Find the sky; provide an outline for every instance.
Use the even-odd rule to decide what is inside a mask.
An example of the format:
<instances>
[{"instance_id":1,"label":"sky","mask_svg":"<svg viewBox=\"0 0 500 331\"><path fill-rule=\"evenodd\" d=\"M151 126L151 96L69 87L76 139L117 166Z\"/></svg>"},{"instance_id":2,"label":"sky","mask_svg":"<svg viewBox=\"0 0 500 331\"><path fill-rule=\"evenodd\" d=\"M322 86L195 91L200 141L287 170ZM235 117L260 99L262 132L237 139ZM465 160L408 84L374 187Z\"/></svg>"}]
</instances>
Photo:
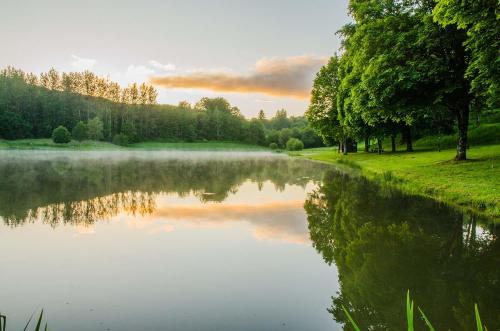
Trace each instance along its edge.
<instances>
[{"instance_id":1,"label":"sky","mask_svg":"<svg viewBox=\"0 0 500 331\"><path fill-rule=\"evenodd\" d=\"M159 103L175 104L184 100L193 103L205 96L210 97L222 96L239 108L246 117L255 117L261 108L270 117L277 109L284 108L292 115L302 115L307 108L310 89L315 73L339 48L341 42L335 32L350 19L347 14L347 0L255 0L251 1L235 0L145 0L141 1L119 0L0 0L0 39L3 45L0 54L0 69L9 65L39 74L53 67L60 71L77 71L88 69L102 76L106 76L124 86L132 82L150 82L159 90Z\"/></svg>"}]
</instances>

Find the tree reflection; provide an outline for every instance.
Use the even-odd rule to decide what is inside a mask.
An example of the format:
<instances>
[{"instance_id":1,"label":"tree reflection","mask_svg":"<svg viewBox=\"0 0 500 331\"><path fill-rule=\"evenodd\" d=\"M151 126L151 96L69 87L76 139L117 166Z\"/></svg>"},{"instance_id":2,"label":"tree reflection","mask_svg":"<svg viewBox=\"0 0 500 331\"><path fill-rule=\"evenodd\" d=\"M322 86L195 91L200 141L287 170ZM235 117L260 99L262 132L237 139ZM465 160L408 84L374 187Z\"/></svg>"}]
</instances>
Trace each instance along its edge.
<instances>
[{"instance_id":1,"label":"tree reflection","mask_svg":"<svg viewBox=\"0 0 500 331\"><path fill-rule=\"evenodd\" d=\"M465 330L474 327L473 304L478 302L482 317L490 329L495 330L500 327L500 249L497 237L497 229L491 225L477 226L478 218L466 215L431 200L402 194L389 188L377 185L362 178L352 177L332 171L327 171L322 186L310 194L305 204L311 238L314 246L323 256L327 264L335 263L339 271L340 292L334 297L330 310L335 320L346 324L345 330L351 329L341 308L341 304L349 308L361 328L367 330L399 330L405 327L404 296L408 288L416 302L426 313L437 329Z\"/></svg>"},{"instance_id":2,"label":"tree reflection","mask_svg":"<svg viewBox=\"0 0 500 331\"><path fill-rule=\"evenodd\" d=\"M148 214L155 210L155 199L158 194L174 193L181 197L195 195L201 202L223 202L231 193L235 193L244 182L249 180L256 183L260 189L265 181L271 181L277 190L283 190L287 184L299 185L303 187L312 180L320 180L322 171L326 166L300 160L292 160L285 158L267 158L257 157L192 159L171 157L150 159L137 157L119 159L57 157L53 158L31 156L27 157L12 157L8 155L0 159L0 215L8 225L15 226L41 219L46 223L54 226L60 223L79 224L91 224L99 220L109 219L121 212Z\"/></svg>"}]
</instances>

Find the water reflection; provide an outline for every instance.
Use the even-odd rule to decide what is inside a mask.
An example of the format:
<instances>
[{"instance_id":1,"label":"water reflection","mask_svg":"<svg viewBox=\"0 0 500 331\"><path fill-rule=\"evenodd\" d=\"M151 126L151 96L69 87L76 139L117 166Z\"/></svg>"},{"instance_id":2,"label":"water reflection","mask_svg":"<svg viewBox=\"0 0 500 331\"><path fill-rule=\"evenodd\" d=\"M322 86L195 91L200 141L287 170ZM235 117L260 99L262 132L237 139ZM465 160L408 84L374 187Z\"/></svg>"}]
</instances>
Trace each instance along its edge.
<instances>
[{"instance_id":1,"label":"water reflection","mask_svg":"<svg viewBox=\"0 0 500 331\"><path fill-rule=\"evenodd\" d=\"M69 153L50 154L45 157L38 155L33 160L26 152L3 154L0 163L0 216L7 225L16 226L40 219L44 222L53 226L61 223L68 224L91 224L99 220L106 220L124 211L136 215L151 214L157 210L156 202L157 196L173 193L182 198L194 195L203 203L224 201L229 195L237 192L241 185L247 182L255 183L261 189L265 182L272 182L275 191L283 191L286 185L296 185L304 188L310 181L318 181L321 177L321 171L325 166L298 160L290 160L284 157L271 157L267 155L243 156L227 154L203 157L197 155L191 158L189 153L157 154L153 157L139 153L126 156L108 157L102 153L80 156ZM227 212L231 213L230 206L225 206ZM231 214L224 214L227 218Z\"/></svg>"},{"instance_id":2,"label":"water reflection","mask_svg":"<svg viewBox=\"0 0 500 331\"><path fill-rule=\"evenodd\" d=\"M3 255L0 281L0 310L8 315L12 329L22 329L29 313L43 307L52 329L57 330L209 330L340 330L325 310L329 303L328 292L336 287L336 269L325 264L310 245L304 203L307 193L318 185L326 166L269 154L203 153L72 153L0 152L0 251L9 253Z\"/></svg>"},{"instance_id":3,"label":"water reflection","mask_svg":"<svg viewBox=\"0 0 500 331\"><path fill-rule=\"evenodd\" d=\"M9 284L14 278L18 285L1 288L0 304L15 321L24 321L27 307L34 304L46 308L56 329L101 330L100 321L119 330L198 329L236 330L284 329L293 330L339 330L347 322L340 308L343 304L350 309L361 327L366 330L404 330L404 295L409 288L417 304L423 308L437 329L464 330L473 327L473 303L477 302L490 331L500 328L500 251L497 228L486 222L430 200L407 195L317 163L266 154L208 153L64 153L0 152L0 250L10 253L3 257L0 283Z\"/></svg>"},{"instance_id":4,"label":"water reflection","mask_svg":"<svg viewBox=\"0 0 500 331\"><path fill-rule=\"evenodd\" d=\"M335 295L330 310L335 320L345 324L347 320L340 305L349 307L362 330L399 330L405 327L404 294L409 288L418 305L423 308L437 330L470 330L476 325L473 316L473 304L477 302L483 319L491 330L500 329L500 248L497 228L486 223L479 226L477 217L471 217L427 199L406 196L385 187L381 187L361 178L352 177L329 171L320 187L310 194L305 204L311 238L315 247L327 263L336 265L339 273L340 292ZM351 330L350 325L346 325L345 330ZM424 324L418 327L424 329Z\"/></svg>"}]
</instances>

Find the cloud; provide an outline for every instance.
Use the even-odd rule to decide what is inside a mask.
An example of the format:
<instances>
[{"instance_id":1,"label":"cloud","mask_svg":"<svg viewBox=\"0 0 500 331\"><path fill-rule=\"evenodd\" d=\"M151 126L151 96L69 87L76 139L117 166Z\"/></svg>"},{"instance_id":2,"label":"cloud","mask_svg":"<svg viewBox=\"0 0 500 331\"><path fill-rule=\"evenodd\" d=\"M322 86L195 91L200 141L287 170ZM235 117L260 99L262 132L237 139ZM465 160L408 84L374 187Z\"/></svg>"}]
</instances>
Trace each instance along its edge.
<instances>
[{"instance_id":1,"label":"cloud","mask_svg":"<svg viewBox=\"0 0 500 331\"><path fill-rule=\"evenodd\" d=\"M175 65L170 63L164 64L154 60L152 60L148 62L150 65L158 69L165 71L174 71L176 70L176 66Z\"/></svg>"},{"instance_id":2,"label":"cloud","mask_svg":"<svg viewBox=\"0 0 500 331\"><path fill-rule=\"evenodd\" d=\"M94 59L86 58L82 58L76 55L72 55L70 56L74 59L71 63L71 65L79 70L89 70L93 68L97 61Z\"/></svg>"},{"instance_id":3,"label":"cloud","mask_svg":"<svg viewBox=\"0 0 500 331\"><path fill-rule=\"evenodd\" d=\"M316 72L329 60L325 57L321 57L305 55L301 56L282 58L264 58L258 61L253 69L248 73L242 74L219 71L203 70L182 75L154 76L149 79L151 83L158 86L168 88L188 88L203 89L218 92L253 93L260 93L272 96L287 96L299 99L306 99L309 97L313 79Z\"/></svg>"}]
</instances>

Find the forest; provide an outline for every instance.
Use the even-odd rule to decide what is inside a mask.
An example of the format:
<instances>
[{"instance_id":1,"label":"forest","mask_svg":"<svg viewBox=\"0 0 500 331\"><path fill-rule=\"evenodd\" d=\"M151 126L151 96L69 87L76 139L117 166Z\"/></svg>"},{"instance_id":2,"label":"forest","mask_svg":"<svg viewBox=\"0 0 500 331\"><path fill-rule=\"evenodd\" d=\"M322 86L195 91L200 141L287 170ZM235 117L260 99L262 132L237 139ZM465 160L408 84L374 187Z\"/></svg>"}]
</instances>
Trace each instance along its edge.
<instances>
[{"instance_id":1,"label":"forest","mask_svg":"<svg viewBox=\"0 0 500 331\"><path fill-rule=\"evenodd\" d=\"M364 141L365 151L372 149L381 153L384 139L391 139L392 151L396 151L396 138L401 137L408 151L413 151L412 138L428 135L444 135L454 132L458 133L456 160L467 160L469 120L473 114L478 126L482 114L498 111L500 103L499 94L500 59L498 55L500 28L498 21L499 3L495 0L468 1L454 0L428 1L368 0L350 0L349 12L353 22L344 26L337 33L342 39L341 52L333 56L317 75L313 87L310 106L306 115L314 129L330 144L339 143L339 151L348 152L353 141ZM371 148L371 141L376 141L375 147Z\"/></svg>"},{"instance_id":2,"label":"forest","mask_svg":"<svg viewBox=\"0 0 500 331\"><path fill-rule=\"evenodd\" d=\"M288 140L300 141L300 148L323 146L323 141L309 125L307 120L304 116L289 117L284 109L278 110L273 118L267 119L262 110L257 118L247 120L236 107L223 98L203 98L194 105L181 101L178 106L157 104L157 92L153 86L134 83L123 89L116 83L87 71L81 72L59 73L53 69L39 76L9 67L0 72L0 139L46 138L53 137L55 142L66 143L73 139L81 141L87 139L108 141L121 145L152 140L193 142L197 141L234 141L286 149Z\"/></svg>"}]
</instances>

